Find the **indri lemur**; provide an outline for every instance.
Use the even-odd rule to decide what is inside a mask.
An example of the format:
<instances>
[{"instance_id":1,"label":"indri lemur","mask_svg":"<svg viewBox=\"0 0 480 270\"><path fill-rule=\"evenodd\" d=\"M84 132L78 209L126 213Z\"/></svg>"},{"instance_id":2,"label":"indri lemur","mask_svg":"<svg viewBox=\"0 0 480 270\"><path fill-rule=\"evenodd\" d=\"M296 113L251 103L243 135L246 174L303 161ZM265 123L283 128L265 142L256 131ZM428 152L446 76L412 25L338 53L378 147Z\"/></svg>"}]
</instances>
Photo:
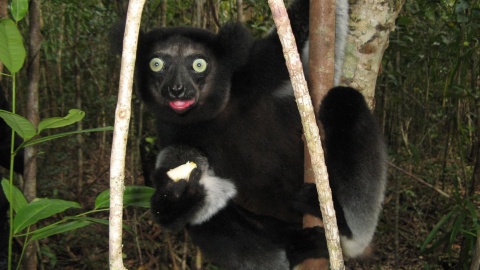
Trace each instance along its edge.
<instances>
[{"instance_id":1,"label":"indri lemur","mask_svg":"<svg viewBox=\"0 0 480 270\"><path fill-rule=\"evenodd\" d=\"M237 23L224 25L217 34L209 31L190 27L158 28L140 35L136 67L136 87L141 98L156 118L158 130L158 141L161 149L176 145L185 145L197 149L205 155L215 176L224 179L231 179L237 194L232 198L235 204L254 214L269 217L299 226L303 212L318 212L318 202L313 185L303 185L303 152L302 129L278 35L274 30L262 38L254 39L245 27ZM340 229L343 250L347 256L354 257L362 253L372 239L375 230L383 199L386 179L386 154L381 134L361 94L350 88L335 88L322 102L319 118L325 130L325 142L326 160ZM294 35L303 60L307 58L309 0L295 0L288 9ZM340 20L338 28L345 33L348 26ZM337 1L337 7L345 9L346 1ZM188 196L181 196L179 200L189 201Z\"/></svg>"}]
</instances>

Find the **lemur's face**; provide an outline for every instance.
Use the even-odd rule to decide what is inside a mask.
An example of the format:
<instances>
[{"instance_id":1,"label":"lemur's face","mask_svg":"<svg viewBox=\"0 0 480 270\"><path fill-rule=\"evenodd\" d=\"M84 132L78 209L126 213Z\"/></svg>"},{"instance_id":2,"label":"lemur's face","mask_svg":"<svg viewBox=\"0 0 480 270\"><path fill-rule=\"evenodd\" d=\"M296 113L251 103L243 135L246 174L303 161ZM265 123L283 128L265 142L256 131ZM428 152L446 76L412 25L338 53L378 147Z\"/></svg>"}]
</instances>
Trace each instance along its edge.
<instances>
[{"instance_id":1,"label":"lemur's face","mask_svg":"<svg viewBox=\"0 0 480 270\"><path fill-rule=\"evenodd\" d=\"M232 72L224 65L216 54L215 49L208 46L213 41L202 42L196 41L199 37L191 38L184 34L171 34L167 35L149 32L146 39L151 42L141 45L137 62L137 87L142 98L151 109L155 112L156 116L165 121L182 124L187 124L211 119L217 116L225 107L229 100ZM205 31L205 40L212 39L213 33Z\"/></svg>"}]
</instances>

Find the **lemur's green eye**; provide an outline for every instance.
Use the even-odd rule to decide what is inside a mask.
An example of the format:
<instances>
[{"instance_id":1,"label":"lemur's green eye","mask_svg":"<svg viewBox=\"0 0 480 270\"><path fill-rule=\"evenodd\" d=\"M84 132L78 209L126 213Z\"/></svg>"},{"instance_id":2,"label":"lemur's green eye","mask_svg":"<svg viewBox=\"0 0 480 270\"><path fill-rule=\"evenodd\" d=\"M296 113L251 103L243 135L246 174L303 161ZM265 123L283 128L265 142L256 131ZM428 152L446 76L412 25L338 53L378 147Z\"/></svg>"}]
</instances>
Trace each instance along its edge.
<instances>
[{"instance_id":1,"label":"lemur's green eye","mask_svg":"<svg viewBox=\"0 0 480 270\"><path fill-rule=\"evenodd\" d=\"M195 71L199 73L203 72L205 71L207 67L207 63L205 59L200 58L193 60L193 64L192 66Z\"/></svg>"},{"instance_id":2,"label":"lemur's green eye","mask_svg":"<svg viewBox=\"0 0 480 270\"><path fill-rule=\"evenodd\" d=\"M159 72L163 70L164 66L164 61L162 59L158 58L153 58L152 60L151 58L149 65L150 69L154 72Z\"/></svg>"}]
</instances>

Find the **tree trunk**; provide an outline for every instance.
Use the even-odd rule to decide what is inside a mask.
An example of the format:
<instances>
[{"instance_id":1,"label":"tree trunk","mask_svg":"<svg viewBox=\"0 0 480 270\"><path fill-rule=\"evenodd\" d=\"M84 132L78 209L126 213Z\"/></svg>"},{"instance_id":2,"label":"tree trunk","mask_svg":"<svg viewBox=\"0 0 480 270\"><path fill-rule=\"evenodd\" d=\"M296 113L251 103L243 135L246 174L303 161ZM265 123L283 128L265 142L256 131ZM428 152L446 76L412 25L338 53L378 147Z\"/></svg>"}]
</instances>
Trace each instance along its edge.
<instances>
[{"instance_id":1,"label":"tree trunk","mask_svg":"<svg viewBox=\"0 0 480 270\"><path fill-rule=\"evenodd\" d=\"M8 18L7 17L8 15L7 10L8 4L8 0L0 0L0 19Z\"/></svg>"},{"instance_id":2,"label":"tree trunk","mask_svg":"<svg viewBox=\"0 0 480 270\"><path fill-rule=\"evenodd\" d=\"M477 149L475 149L475 153L476 153L474 169L472 177L470 194L468 195L473 196L476 190L478 183L480 183L480 119L477 119L477 137L478 139L476 145ZM472 261L471 265L470 270L476 270L480 269L480 234L477 230L477 239L475 247L472 256ZM477 110L480 114L480 107L477 103ZM462 250L466 247L462 246Z\"/></svg>"},{"instance_id":3,"label":"tree trunk","mask_svg":"<svg viewBox=\"0 0 480 270\"><path fill-rule=\"evenodd\" d=\"M41 44L40 21L40 0L31 0L29 8L29 19L30 23L29 30L29 36L30 40L29 44L27 68L28 82L27 105L26 116L28 120L37 126L39 122L38 93L38 87L40 75L40 50ZM37 171L36 160L37 148L35 145L25 148L24 156L25 155L24 183L23 192L29 202L36 198L36 169ZM36 242L34 241L29 244L26 249L24 264L24 269L37 269Z\"/></svg>"},{"instance_id":4,"label":"tree trunk","mask_svg":"<svg viewBox=\"0 0 480 270\"><path fill-rule=\"evenodd\" d=\"M334 83L335 51L335 0L324 0L320 1L310 1L310 28L309 69L309 90L315 114L317 116L321 101L329 89L333 87ZM329 263L327 259L309 259L302 263L301 269L306 270L311 270L328 269ZM304 181L307 183L315 183L315 180L309 154L307 148L305 148L305 166ZM306 214L303 221L305 227L323 226L324 225L322 220L313 216ZM343 265L343 259L340 252L340 258L333 258L337 261L333 265ZM323 129L319 122L320 137L323 138ZM328 183L328 174L323 181ZM329 222L336 222L336 220L330 220ZM338 239L338 235L333 237Z\"/></svg>"},{"instance_id":5,"label":"tree trunk","mask_svg":"<svg viewBox=\"0 0 480 270\"><path fill-rule=\"evenodd\" d=\"M195 26L199 28L203 28L204 26L203 22L204 22L203 18L205 17L203 16L202 16L204 12L204 6L205 0L198 0L194 3L196 3L196 15Z\"/></svg>"},{"instance_id":6,"label":"tree trunk","mask_svg":"<svg viewBox=\"0 0 480 270\"><path fill-rule=\"evenodd\" d=\"M394 30L395 26L395 21L405 1L405 0L384 1L382 0L360 0L353 3L350 7L350 30L348 38L342 77L341 84L350 86L362 92L371 108L374 106L375 87L377 78L381 65L382 58L385 50L388 46L390 32Z\"/></svg>"},{"instance_id":7,"label":"tree trunk","mask_svg":"<svg viewBox=\"0 0 480 270\"><path fill-rule=\"evenodd\" d=\"M167 15L167 0L162 0L161 5L160 16L161 14L161 27L166 27L167 25L167 19L166 21Z\"/></svg>"},{"instance_id":8,"label":"tree trunk","mask_svg":"<svg viewBox=\"0 0 480 270\"><path fill-rule=\"evenodd\" d=\"M478 117L480 114L480 100L475 103L477 110L476 131L476 135L477 141L473 143L472 149L475 154L474 158L476 161L475 165L472 179L471 184L469 188L469 196L473 196L477 190L480 184L480 117ZM480 75L478 72L479 59L478 54L472 59L471 72L471 76L472 80L471 85L471 89L477 89L478 85L480 82ZM480 256L480 247L477 243L477 248Z\"/></svg>"},{"instance_id":9,"label":"tree trunk","mask_svg":"<svg viewBox=\"0 0 480 270\"><path fill-rule=\"evenodd\" d=\"M82 134L77 134L77 155L78 161L77 165L78 167L77 182L76 184L77 188L76 192L76 196L80 196L82 194L83 190L84 168L83 157L83 139ZM81 94L82 90L81 85L81 77L79 71L75 77L76 83L76 108L80 110L82 109L82 99ZM79 131L83 129L83 121L78 121L76 125L77 127L76 129Z\"/></svg>"},{"instance_id":10,"label":"tree trunk","mask_svg":"<svg viewBox=\"0 0 480 270\"><path fill-rule=\"evenodd\" d=\"M65 14L66 4L62 3L60 7L61 21L60 19L59 26L60 29L59 34L59 41L60 47L58 45L56 66L58 89L57 95L64 97L64 91L62 77L62 67L63 45L65 37ZM57 103L54 99L50 100L51 107L50 109L53 116L57 116L61 113L58 112ZM53 93L53 86L52 89L52 96L56 96ZM62 115L64 113L62 110Z\"/></svg>"},{"instance_id":11,"label":"tree trunk","mask_svg":"<svg viewBox=\"0 0 480 270\"><path fill-rule=\"evenodd\" d=\"M78 167L76 186L77 188L76 193L77 198L82 194L83 190L84 167L83 158L83 139L82 134L76 134L77 146L77 169ZM81 70L80 63L76 62L75 65L75 77L76 99L76 108L80 110L82 109L82 93ZM78 42L80 38L79 27L79 22L77 21L75 29L75 40ZM83 122L79 120L76 124L77 131L83 130ZM76 46L75 48L75 54L80 55Z\"/></svg>"},{"instance_id":12,"label":"tree trunk","mask_svg":"<svg viewBox=\"0 0 480 270\"><path fill-rule=\"evenodd\" d=\"M241 0L237 0L237 21L240 22L244 22L243 7L243 1Z\"/></svg>"},{"instance_id":13,"label":"tree trunk","mask_svg":"<svg viewBox=\"0 0 480 270\"><path fill-rule=\"evenodd\" d=\"M477 233L477 237L476 244L473 256L472 257L472 263L470 269L471 270L476 270L480 269L480 233Z\"/></svg>"}]
</instances>

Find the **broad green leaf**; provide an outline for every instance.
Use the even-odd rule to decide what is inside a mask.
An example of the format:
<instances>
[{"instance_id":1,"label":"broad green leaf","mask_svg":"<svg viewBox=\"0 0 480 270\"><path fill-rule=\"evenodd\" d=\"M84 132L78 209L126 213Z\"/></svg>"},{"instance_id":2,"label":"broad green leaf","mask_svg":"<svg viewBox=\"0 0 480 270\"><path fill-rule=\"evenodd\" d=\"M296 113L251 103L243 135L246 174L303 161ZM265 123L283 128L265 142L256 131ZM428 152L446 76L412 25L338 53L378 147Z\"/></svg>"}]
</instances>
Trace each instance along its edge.
<instances>
[{"instance_id":1,"label":"broad green leaf","mask_svg":"<svg viewBox=\"0 0 480 270\"><path fill-rule=\"evenodd\" d=\"M124 193L124 205L127 206L134 206L146 208L150 208L150 204L151 198L155 191L153 188L144 186L131 186L126 189L127 192Z\"/></svg>"},{"instance_id":2,"label":"broad green leaf","mask_svg":"<svg viewBox=\"0 0 480 270\"><path fill-rule=\"evenodd\" d=\"M64 133L57 134L36 139L28 141L22 144L22 147L25 147L45 142L51 140L64 137L71 135L78 134L93 132L109 131L113 130L113 127L109 126L107 127L97 128L82 130L73 131Z\"/></svg>"},{"instance_id":3,"label":"broad green leaf","mask_svg":"<svg viewBox=\"0 0 480 270\"><path fill-rule=\"evenodd\" d=\"M95 209L108 208L109 208L109 202L110 190L105 190L102 192L96 197L95 202Z\"/></svg>"},{"instance_id":4,"label":"broad green leaf","mask_svg":"<svg viewBox=\"0 0 480 270\"><path fill-rule=\"evenodd\" d=\"M137 206L146 208L150 208L150 200L154 192L154 188L143 186L126 186L125 188L123 201L125 206ZM96 197L95 204L95 209L108 208L109 206L110 192L109 190L105 190Z\"/></svg>"},{"instance_id":5,"label":"broad green leaf","mask_svg":"<svg viewBox=\"0 0 480 270\"><path fill-rule=\"evenodd\" d=\"M11 10L12 16L17 22L23 19L25 16L28 10L28 0L12 0L11 5Z\"/></svg>"},{"instance_id":6,"label":"broad green leaf","mask_svg":"<svg viewBox=\"0 0 480 270\"><path fill-rule=\"evenodd\" d=\"M80 208L79 204L75 202L56 199L50 199L45 198L41 199L36 199L18 211L14 219L13 225L14 229L14 233L17 233L29 226L36 223L38 221L64 211L69 208Z\"/></svg>"},{"instance_id":7,"label":"broad green leaf","mask_svg":"<svg viewBox=\"0 0 480 270\"><path fill-rule=\"evenodd\" d=\"M98 195L96 199L95 197L95 209L108 208L110 207L110 190L108 189L103 191L99 194ZM125 188L126 190L126 187Z\"/></svg>"},{"instance_id":8,"label":"broad green leaf","mask_svg":"<svg viewBox=\"0 0 480 270\"><path fill-rule=\"evenodd\" d=\"M68 115L64 117L55 117L44 119L39 123L38 128L38 133L46 129L57 128L67 126L77 122L83 119L86 113L82 111L77 109L70 109Z\"/></svg>"},{"instance_id":9,"label":"broad green leaf","mask_svg":"<svg viewBox=\"0 0 480 270\"><path fill-rule=\"evenodd\" d=\"M56 224L52 225L36 230L30 234L32 236L29 238L29 242L30 241L41 239L54 235L67 232L73 230L83 227L84 227L92 223L92 222L85 220L75 220L73 221L61 224Z\"/></svg>"},{"instance_id":10,"label":"broad green leaf","mask_svg":"<svg viewBox=\"0 0 480 270\"><path fill-rule=\"evenodd\" d=\"M3 179L1 183L1 185L8 201L11 203L13 208L16 213L20 211L20 209L21 209L27 205L28 205L28 203L25 197L21 191L15 186L14 185L10 185L9 181L5 179ZM10 186L12 189L12 194L13 198L14 199L10 198Z\"/></svg>"},{"instance_id":11,"label":"broad green leaf","mask_svg":"<svg viewBox=\"0 0 480 270\"><path fill-rule=\"evenodd\" d=\"M34 136L36 135L36 130L33 124L25 118L19 115L15 114L14 114L8 111L0 110L0 117L3 118L6 123L21 137L25 140L29 140L30 139Z\"/></svg>"},{"instance_id":12,"label":"broad green leaf","mask_svg":"<svg viewBox=\"0 0 480 270\"><path fill-rule=\"evenodd\" d=\"M16 73L20 70L23 65L25 59L26 53L21 34L13 21L9 19L2 19L0 22L0 62L3 62L4 64L12 74Z\"/></svg>"}]
</instances>

